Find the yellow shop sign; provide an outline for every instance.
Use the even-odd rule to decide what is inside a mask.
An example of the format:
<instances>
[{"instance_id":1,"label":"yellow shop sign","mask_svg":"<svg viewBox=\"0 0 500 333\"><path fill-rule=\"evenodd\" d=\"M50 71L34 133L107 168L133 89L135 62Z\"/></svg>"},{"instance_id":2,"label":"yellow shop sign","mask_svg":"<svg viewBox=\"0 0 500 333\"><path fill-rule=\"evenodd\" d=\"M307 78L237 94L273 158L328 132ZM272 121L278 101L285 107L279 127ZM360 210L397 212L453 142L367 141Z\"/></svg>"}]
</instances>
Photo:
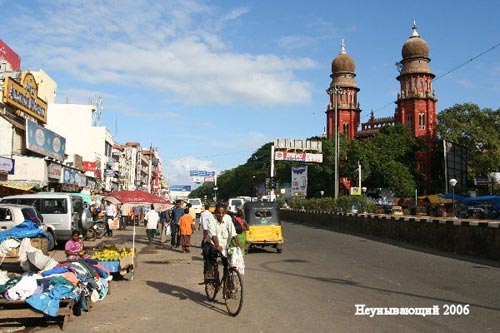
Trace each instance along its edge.
<instances>
[{"instance_id":1,"label":"yellow shop sign","mask_svg":"<svg viewBox=\"0 0 500 333\"><path fill-rule=\"evenodd\" d=\"M38 97L38 85L35 80L34 76L30 73L24 73L20 83L10 77L6 77L3 99L4 103L11 105L45 124L47 121L47 104L45 101Z\"/></svg>"}]
</instances>

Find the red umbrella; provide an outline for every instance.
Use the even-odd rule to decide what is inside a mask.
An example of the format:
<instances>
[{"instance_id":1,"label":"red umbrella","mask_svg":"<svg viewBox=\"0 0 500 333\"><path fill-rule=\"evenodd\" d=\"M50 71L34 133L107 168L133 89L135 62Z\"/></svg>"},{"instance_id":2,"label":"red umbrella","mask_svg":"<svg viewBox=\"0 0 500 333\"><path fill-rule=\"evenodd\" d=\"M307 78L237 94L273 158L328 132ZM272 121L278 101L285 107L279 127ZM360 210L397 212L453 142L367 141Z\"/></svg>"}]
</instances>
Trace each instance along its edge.
<instances>
[{"instance_id":1,"label":"red umbrella","mask_svg":"<svg viewBox=\"0 0 500 333\"><path fill-rule=\"evenodd\" d=\"M132 191L120 191L112 192L108 194L103 199L109 201L116 203L116 201L125 204L125 203L138 204L167 204L170 202L166 199L161 197L154 194L138 190Z\"/></svg>"}]
</instances>

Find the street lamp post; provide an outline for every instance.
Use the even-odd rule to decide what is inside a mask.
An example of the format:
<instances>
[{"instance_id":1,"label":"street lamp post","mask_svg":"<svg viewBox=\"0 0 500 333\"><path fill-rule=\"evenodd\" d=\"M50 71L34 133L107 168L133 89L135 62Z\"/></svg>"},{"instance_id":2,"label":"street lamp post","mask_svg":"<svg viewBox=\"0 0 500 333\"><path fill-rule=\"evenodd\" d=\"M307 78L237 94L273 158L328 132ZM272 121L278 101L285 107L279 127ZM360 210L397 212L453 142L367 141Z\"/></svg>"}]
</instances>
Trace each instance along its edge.
<instances>
[{"instance_id":1,"label":"street lamp post","mask_svg":"<svg viewBox=\"0 0 500 333\"><path fill-rule=\"evenodd\" d=\"M253 190L253 194L256 198L258 196L257 194L257 190L255 180L256 182L256 177L254 174L252 177L253 182L252 180Z\"/></svg>"},{"instance_id":2,"label":"street lamp post","mask_svg":"<svg viewBox=\"0 0 500 333\"><path fill-rule=\"evenodd\" d=\"M455 199L454 201L455 194L455 185L457 184L457 180L453 178L449 180L449 183L452 188L452 204L453 218L455 218Z\"/></svg>"},{"instance_id":3,"label":"street lamp post","mask_svg":"<svg viewBox=\"0 0 500 333\"><path fill-rule=\"evenodd\" d=\"M334 198L337 199L339 192L339 147L338 116L338 106L337 95L340 95L344 93L344 90L335 86L331 87L326 90L327 93L334 96L334 129L335 147L334 152L335 150L335 179Z\"/></svg>"},{"instance_id":4,"label":"street lamp post","mask_svg":"<svg viewBox=\"0 0 500 333\"><path fill-rule=\"evenodd\" d=\"M320 191L321 197L322 198L323 198L324 192L323 190Z\"/></svg>"}]
</instances>

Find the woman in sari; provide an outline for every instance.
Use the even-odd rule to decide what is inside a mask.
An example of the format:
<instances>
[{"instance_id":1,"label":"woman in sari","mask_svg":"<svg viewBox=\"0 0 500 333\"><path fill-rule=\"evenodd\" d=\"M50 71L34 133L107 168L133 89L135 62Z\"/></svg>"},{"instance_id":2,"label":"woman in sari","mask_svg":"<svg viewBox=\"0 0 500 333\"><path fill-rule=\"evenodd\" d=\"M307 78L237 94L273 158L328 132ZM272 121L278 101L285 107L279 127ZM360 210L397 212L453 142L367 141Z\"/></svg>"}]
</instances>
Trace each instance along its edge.
<instances>
[{"instance_id":1,"label":"woman in sari","mask_svg":"<svg viewBox=\"0 0 500 333\"><path fill-rule=\"evenodd\" d=\"M68 260L76 260L89 259L90 257L88 253L84 250L84 246L83 241L80 237L80 233L77 229L72 232L72 239L68 240L65 245L65 252Z\"/></svg>"}]
</instances>

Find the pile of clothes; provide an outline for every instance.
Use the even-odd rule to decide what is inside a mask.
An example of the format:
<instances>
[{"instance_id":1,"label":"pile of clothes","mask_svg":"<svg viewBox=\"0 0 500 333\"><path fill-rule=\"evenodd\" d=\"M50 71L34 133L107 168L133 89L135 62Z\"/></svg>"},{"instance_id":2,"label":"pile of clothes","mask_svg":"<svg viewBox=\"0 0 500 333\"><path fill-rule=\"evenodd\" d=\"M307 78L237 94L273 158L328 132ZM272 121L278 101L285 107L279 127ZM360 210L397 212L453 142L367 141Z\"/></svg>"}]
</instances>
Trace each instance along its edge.
<instances>
[{"instance_id":1,"label":"pile of clothes","mask_svg":"<svg viewBox=\"0 0 500 333\"><path fill-rule=\"evenodd\" d=\"M108 293L109 286L109 282L112 278L109 271L95 260L72 260L59 263L52 267L43 270L36 273L30 272L10 277L5 273L0 271L0 298L11 300L24 300L35 309L53 317L57 316L59 305L61 299L70 298L75 301L74 314L78 315L81 310L88 311L88 306L87 301L89 297L92 302L102 301Z\"/></svg>"}]
</instances>

